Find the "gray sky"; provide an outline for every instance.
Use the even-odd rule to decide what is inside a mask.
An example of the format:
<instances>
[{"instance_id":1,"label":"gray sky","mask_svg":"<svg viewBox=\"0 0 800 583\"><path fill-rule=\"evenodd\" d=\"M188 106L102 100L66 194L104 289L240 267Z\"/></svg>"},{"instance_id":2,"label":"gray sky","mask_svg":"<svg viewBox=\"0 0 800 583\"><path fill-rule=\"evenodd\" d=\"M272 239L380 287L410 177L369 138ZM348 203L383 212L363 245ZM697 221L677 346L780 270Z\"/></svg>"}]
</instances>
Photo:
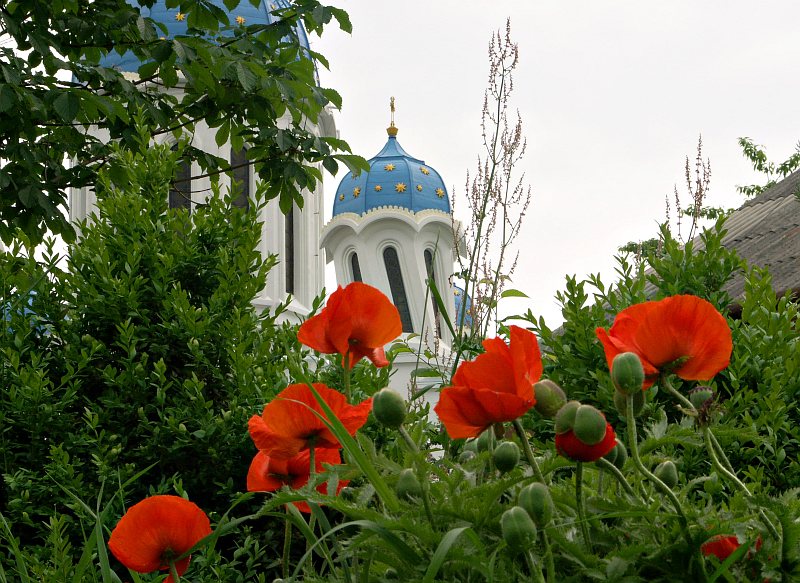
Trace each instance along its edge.
<instances>
[{"instance_id":1,"label":"gray sky","mask_svg":"<svg viewBox=\"0 0 800 583\"><path fill-rule=\"evenodd\" d=\"M511 17L512 37L519 45L521 59L511 106L519 109L528 141L528 154L520 167L535 192L520 245L522 258L512 286L527 292L531 300L505 300L504 313L523 312L528 308L555 326L562 320L553 295L564 286L564 275L602 272L604 281L613 282L613 257L619 244L652 237L665 215L665 195L671 195L676 182L682 193L684 156L694 156L698 135L702 133L705 157L711 158L712 176L708 205L739 206L743 201L734 186L758 180L735 141L745 135L764 145L770 158L781 162L791 154L800 137L800 72L798 68L800 1L628 1L426 0L329 0L349 12L354 28L352 36L330 28L312 47L330 59L331 71L321 71L322 85L338 89L345 104L336 119L342 137L363 157L373 157L385 144L389 96L396 96L398 140L409 153L438 169L462 210L466 171L473 168L481 151L480 114L488 70L487 49L490 38ZM326 180L328 214L341 175Z\"/></svg>"}]
</instances>

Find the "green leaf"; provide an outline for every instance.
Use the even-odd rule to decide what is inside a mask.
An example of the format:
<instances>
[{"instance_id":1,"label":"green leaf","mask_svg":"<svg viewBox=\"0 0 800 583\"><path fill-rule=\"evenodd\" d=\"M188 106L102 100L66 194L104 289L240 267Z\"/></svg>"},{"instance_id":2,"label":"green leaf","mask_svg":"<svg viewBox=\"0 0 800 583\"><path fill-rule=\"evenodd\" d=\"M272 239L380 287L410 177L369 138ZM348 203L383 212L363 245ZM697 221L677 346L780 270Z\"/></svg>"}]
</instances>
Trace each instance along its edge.
<instances>
[{"instance_id":1,"label":"green leaf","mask_svg":"<svg viewBox=\"0 0 800 583\"><path fill-rule=\"evenodd\" d=\"M510 289L502 292L500 298L514 297L529 298L529 296L523 292L519 290L514 289Z\"/></svg>"},{"instance_id":2,"label":"green leaf","mask_svg":"<svg viewBox=\"0 0 800 583\"><path fill-rule=\"evenodd\" d=\"M0 113L8 110L15 106L17 100L15 91L10 85L6 84L2 84L0 87Z\"/></svg>"},{"instance_id":3,"label":"green leaf","mask_svg":"<svg viewBox=\"0 0 800 583\"><path fill-rule=\"evenodd\" d=\"M437 548L429 563L428 568L423 579L423 583L433 583L437 574L442 566L447 555L462 533L467 532L475 536L469 527L461 527L452 529L445 534ZM480 550L482 546L479 540L475 547Z\"/></svg>"},{"instance_id":4,"label":"green leaf","mask_svg":"<svg viewBox=\"0 0 800 583\"><path fill-rule=\"evenodd\" d=\"M58 96L53 103L54 108L64 122L71 123L76 118L80 105L80 98L71 91L65 91Z\"/></svg>"}]
</instances>

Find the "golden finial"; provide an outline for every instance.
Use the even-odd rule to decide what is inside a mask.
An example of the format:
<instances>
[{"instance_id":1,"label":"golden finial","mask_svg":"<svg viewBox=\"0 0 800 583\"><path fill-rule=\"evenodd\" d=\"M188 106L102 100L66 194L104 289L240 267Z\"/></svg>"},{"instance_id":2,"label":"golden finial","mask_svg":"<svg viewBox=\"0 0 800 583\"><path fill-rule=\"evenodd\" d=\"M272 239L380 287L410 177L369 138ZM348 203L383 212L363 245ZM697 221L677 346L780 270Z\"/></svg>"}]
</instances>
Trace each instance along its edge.
<instances>
[{"instance_id":1,"label":"golden finial","mask_svg":"<svg viewBox=\"0 0 800 583\"><path fill-rule=\"evenodd\" d=\"M394 117L395 109L395 99L393 95L390 99L390 110L391 114L390 125L387 129L388 136L394 137L398 134L398 129L395 125Z\"/></svg>"}]
</instances>

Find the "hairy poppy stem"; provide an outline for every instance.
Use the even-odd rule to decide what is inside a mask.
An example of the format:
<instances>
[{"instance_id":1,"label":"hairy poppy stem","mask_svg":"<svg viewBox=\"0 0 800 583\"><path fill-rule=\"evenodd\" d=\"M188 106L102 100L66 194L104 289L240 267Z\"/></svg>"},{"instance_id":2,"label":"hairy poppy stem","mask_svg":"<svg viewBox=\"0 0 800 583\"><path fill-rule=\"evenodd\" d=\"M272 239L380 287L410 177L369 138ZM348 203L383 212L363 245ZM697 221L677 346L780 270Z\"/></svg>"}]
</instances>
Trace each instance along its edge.
<instances>
[{"instance_id":1,"label":"hairy poppy stem","mask_svg":"<svg viewBox=\"0 0 800 583\"><path fill-rule=\"evenodd\" d=\"M673 491L660 479L646 468L640 458L638 447L638 440L636 426L636 418L634 412L634 405L633 396L626 397L627 407L626 415L628 439L633 461L635 466L639 472L655 485L663 494L669 498L678 516L681 528L690 550L693 546L692 540L688 529L688 522L678 499Z\"/></svg>"},{"instance_id":2,"label":"hairy poppy stem","mask_svg":"<svg viewBox=\"0 0 800 583\"><path fill-rule=\"evenodd\" d=\"M635 496L635 493L625 477L617 467L605 458L601 458L596 461L602 468L609 471L618 481L629 495Z\"/></svg>"},{"instance_id":3,"label":"hairy poppy stem","mask_svg":"<svg viewBox=\"0 0 800 583\"><path fill-rule=\"evenodd\" d=\"M428 478L419 459L420 451L413 439L403 425L399 425L398 431L412 452L416 454L415 458L415 463L417 471L417 476L420 482L425 513L432 527L435 527L431 506L429 494L429 487Z\"/></svg>"},{"instance_id":4,"label":"hairy poppy stem","mask_svg":"<svg viewBox=\"0 0 800 583\"><path fill-rule=\"evenodd\" d=\"M352 402L351 396L350 367L350 361L351 355L349 351L344 358L344 375L343 379L344 385L344 393L346 397L348 404Z\"/></svg>"},{"instance_id":5,"label":"hairy poppy stem","mask_svg":"<svg viewBox=\"0 0 800 583\"><path fill-rule=\"evenodd\" d=\"M287 515L285 522L284 541L282 557L282 573L284 579L288 579L290 572L290 567L289 563L290 559L291 539L292 530L291 529L291 523L288 517L289 510L287 505L286 509Z\"/></svg>"},{"instance_id":6,"label":"hairy poppy stem","mask_svg":"<svg viewBox=\"0 0 800 583\"><path fill-rule=\"evenodd\" d=\"M529 570L531 573L531 579L537 583L545 583L545 580L541 570L536 563L535 559L533 557L532 553L528 550L523 553L525 557Z\"/></svg>"},{"instance_id":7,"label":"hairy poppy stem","mask_svg":"<svg viewBox=\"0 0 800 583\"><path fill-rule=\"evenodd\" d=\"M590 552L593 552L590 533L589 534L588 523L585 514L583 495L583 462L578 461L576 464L576 471L575 475L576 485L576 504L581 531L586 545Z\"/></svg>"},{"instance_id":8,"label":"hairy poppy stem","mask_svg":"<svg viewBox=\"0 0 800 583\"><path fill-rule=\"evenodd\" d=\"M176 568L175 563L172 559L169 562L169 570L174 583L180 583L180 577L178 573Z\"/></svg>"},{"instance_id":9,"label":"hairy poppy stem","mask_svg":"<svg viewBox=\"0 0 800 583\"><path fill-rule=\"evenodd\" d=\"M531 447L524 429L519 419L516 419L512 422L516 432L520 439L526 459L531 467L537 480L542 483L547 484L539 466L533 454Z\"/></svg>"}]
</instances>

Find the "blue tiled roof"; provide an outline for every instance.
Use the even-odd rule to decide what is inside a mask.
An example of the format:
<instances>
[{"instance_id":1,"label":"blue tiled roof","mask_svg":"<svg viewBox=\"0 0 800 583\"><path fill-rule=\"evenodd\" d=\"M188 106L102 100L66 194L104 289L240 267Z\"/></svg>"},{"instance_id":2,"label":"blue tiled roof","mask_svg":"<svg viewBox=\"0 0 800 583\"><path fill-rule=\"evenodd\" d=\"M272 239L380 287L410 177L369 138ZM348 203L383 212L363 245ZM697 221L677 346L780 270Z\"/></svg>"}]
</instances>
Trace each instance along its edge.
<instances>
[{"instance_id":1,"label":"blue tiled roof","mask_svg":"<svg viewBox=\"0 0 800 583\"><path fill-rule=\"evenodd\" d=\"M245 25L271 24L278 19L270 13L274 10L290 7L292 3L288 0L271 0L261 1L257 7L248 0L241 0L238 6L232 11L228 11L222 0L212 0L213 4L228 14L232 25L236 23L236 17L243 17ZM180 18L180 8L167 8L164 0L156 0L152 8L140 7L142 16L152 18L155 22L163 24L167 29L166 38L187 34L188 23L186 18ZM141 62L130 50L121 55L113 50L100 60L100 65L128 72L137 72ZM297 28L297 35L303 48L310 49L308 37L304 28L300 24ZM132 5L138 5L132 0L128 0Z\"/></svg>"},{"instance_id":2,"label":"blue tiled roof","mask_svg":"<svg viewBox=\"0 0 800 583\"><path fill-rule=\"evenodd\" d=\"M350 173L341 181L337 190L333 208L333 216L343 213L363 214L375 208L386 206L396 206L415 212L432 209L450 213L450 202L444 182L438 172L423 161L408 154L398 142L396 136L390 133L387 143L377 155L369 160L370 170L355 177Z\"/></svg>"}]
</instances>

